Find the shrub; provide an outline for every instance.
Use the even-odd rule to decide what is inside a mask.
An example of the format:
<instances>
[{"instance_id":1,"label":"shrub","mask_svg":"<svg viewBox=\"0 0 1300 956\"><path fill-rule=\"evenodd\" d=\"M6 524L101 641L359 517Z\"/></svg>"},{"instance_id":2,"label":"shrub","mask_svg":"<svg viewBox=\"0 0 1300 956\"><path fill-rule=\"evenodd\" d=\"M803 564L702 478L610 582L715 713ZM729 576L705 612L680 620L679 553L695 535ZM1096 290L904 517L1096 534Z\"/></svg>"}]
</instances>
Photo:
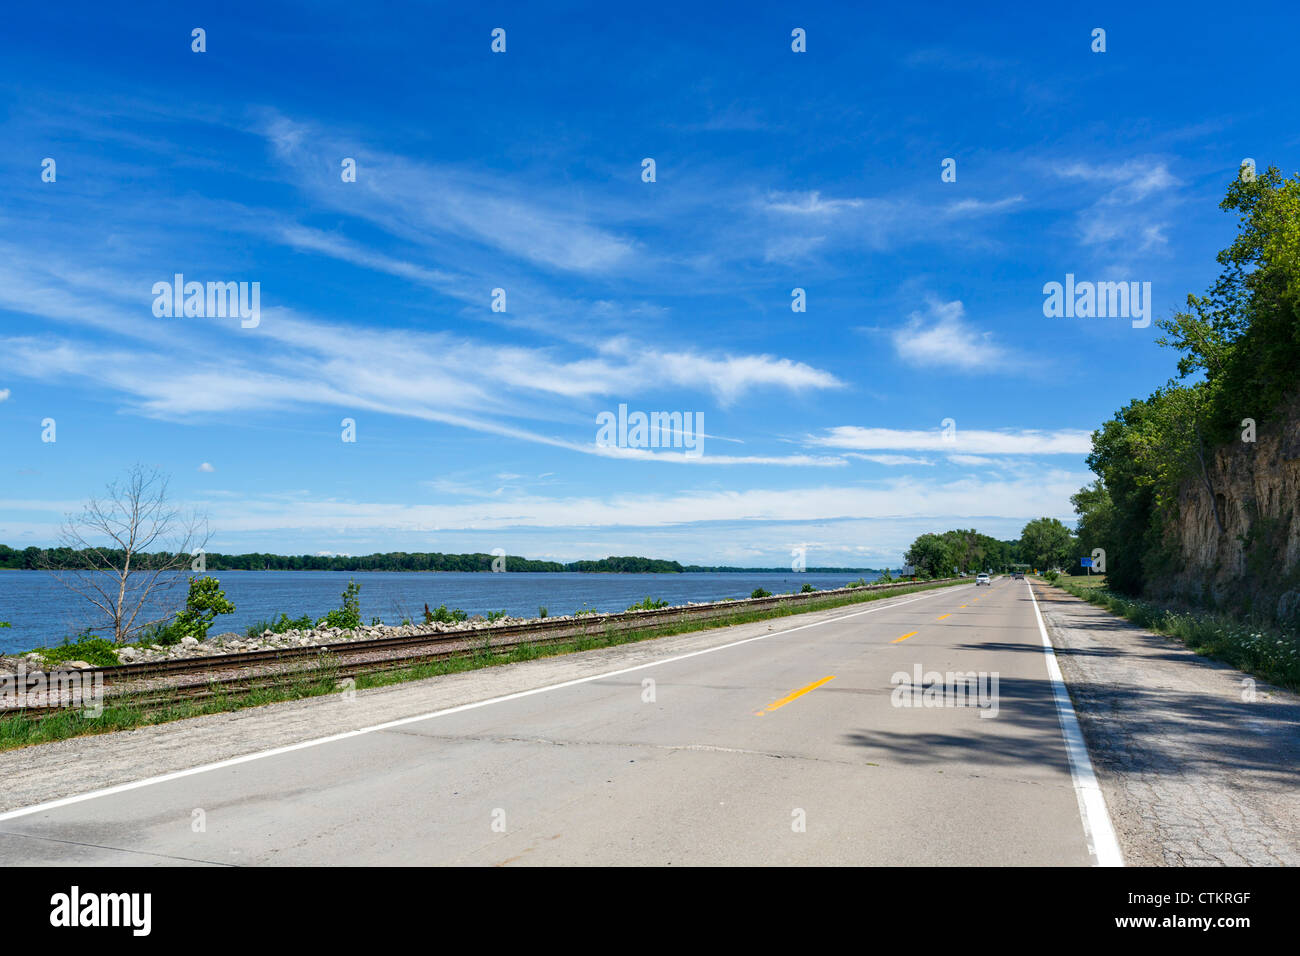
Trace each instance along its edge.
<instances>
[{"instance_id":1,"label":"shrub","mask_svg":"<svg viewBox=\"0 0 1300 956\"><path fill-rule=\"evenodd\" d=\"M135 643L141 646L147 646L156 645L164 647L178 644L183 636L174 619L169 622L159 622L140 628L135 635Z\"/></svg>"},{"instance_id":2,"label":"shrub","mask_svg":"<svg viewBox=\"0 0 1300 956\"><path fill-rule=\"evenodd\" d=\"M329 611L321 621L317 622L321 626L346 630L353 630L361 625L361 621L359 605L359 595L360 585L351 579L341 596L342 606L338 609Z\"/></svg>"},{"instance_id":3,"label":"shrub","mask_svg":"<svg viewBox=\"0 0 1300 956\"><path fill-rule=\"evenodd\" d=\"M36 652L40 657L45 667L50 668L67 661L82 660L99 667L116 665L120 663L114 643L104 638L93 636L89 631L80 635L75 640L66 637L62 644L55 648L37 648Z\"/></svg>"},{"instance_id":4,"label":"shrub","mask_svg":"<svg viewBox=\"0 0 1300 956\"><path fill-rule=\"evenodd\" d=\"M538 610L538 618L544 618L548 617L548 608L545 606L540 606Z\"/></svg>"},{"instance_id":5,"label":"shrub","mask_svg":"<svg viewBox=\"0 0 1300 956\"><path fill-rule=\"evenodd\" d=\"M486 616L487 621L490 622L506 618L508 616L508 612L504 609L499 611L489 611Z\"/></svg>"},{"instance_id":6,"label":"shrub","mask_svg":"<svg viewBox=\"0 0 1300 956\"><path fill-rule=\"evenodd\" d=\"M633 604L627 608L627 611L652 610L663 608L668 606L669 602L665 600L656 600L648 596L643 601Z\"/></svg>"},{"instance_id":7,"label":"shrub","mask_svg":"<svg viewBox=\"0 0 1300 956\"><path fill-rule=\"evenodd\" d=\"M425 623L453 623L465 621L469 615L464 610L458 609L449 610L445 604L441 604L436 610L430 611L426 603L425 608Z\"/></svg>"},{"instance_id":8,"label":"shrub","mask_svg":"<svg viewBox=\"0 0 1300 956\"><path fill-rule=\"evenodd\" d=\"M200 641L205 640L210 626L217 615L229 614L235 612L235 607L225 596L216 578L205 576L190 578L185 610L180 611L166 631L167 640L157 643L177 643L185 637L192 637Z\"/></svg>"},{"instance_id":9,"label":"shrub","mask_svg":"<svg viewBox=\"0 0 1300 956\"><path fill-rule=\"evenodd\" d=\"M754 589L751 593L750 598L763 598L772 596L770 592L760 587Z\"/></svg>"},{"instance_id":10,"label":"shrub","mask_svg":"<svg viewBox=\"0 0 1300 956\"><path fill-rule=\"evenodd\" d=\"M799 593L814 593L817 589L813 585L806 583L801 588Z\"/></svg>"},{"instance_id":11,"label":"shrub","mask_svg":"<svg viewBox=\"0 0 1300 956\"><path fill-rule=\"evenodd\" d=\"M309 630L315 626L316 618L310 615L304 615L299 618L292 619L282 612L278 620L270 621L261 621L249 626L246 631L247 637L254 638L262 635L268 629L274 633L284 633L290 630Z\"/></svg>"}]
</instances>

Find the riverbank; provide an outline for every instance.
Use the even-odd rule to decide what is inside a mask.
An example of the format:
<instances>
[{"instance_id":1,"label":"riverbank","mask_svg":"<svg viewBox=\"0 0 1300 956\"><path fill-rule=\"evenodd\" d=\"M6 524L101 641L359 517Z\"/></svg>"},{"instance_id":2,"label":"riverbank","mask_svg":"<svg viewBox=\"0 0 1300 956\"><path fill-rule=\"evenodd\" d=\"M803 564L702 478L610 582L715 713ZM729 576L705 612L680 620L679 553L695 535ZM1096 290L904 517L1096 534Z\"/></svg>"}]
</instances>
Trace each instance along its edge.
<instances>
[{"instance_id":1,"label":"riverbank","mask_svg":"<svg viewBox=\"0 0 1300 956\"><path fill-rule=\"evenodd\" d=\"M536 574L456 572L420 573L372 571L363 575L329 571L227 571L213 573L236 612L217 617L209 634L232 633L242 636L287 612L290 617L309 616L315 621L339 605L340 595L353 578L361 585L359 618L370 625L377 617L386 627L422 622L424 605L463 609L469 617L503 612L510 618L531 619L545 606L552 617L581 611L620 612L649 596L673 605L746 598L758 587L775 594L797 591L807 584L819 590L835 589L860 578L871 584L873 576L809 572L756 573L600 574L573 572ZM0 572L0 620L9 621L13 627L0 630L0 653L20 653L36 647L52 647L90 627L103 627L103 615L48 574L37 571ZM179 580L166 602L147 608L148 617L166 617L184 602L187 574Z\"/></svg>"}]
</instances>

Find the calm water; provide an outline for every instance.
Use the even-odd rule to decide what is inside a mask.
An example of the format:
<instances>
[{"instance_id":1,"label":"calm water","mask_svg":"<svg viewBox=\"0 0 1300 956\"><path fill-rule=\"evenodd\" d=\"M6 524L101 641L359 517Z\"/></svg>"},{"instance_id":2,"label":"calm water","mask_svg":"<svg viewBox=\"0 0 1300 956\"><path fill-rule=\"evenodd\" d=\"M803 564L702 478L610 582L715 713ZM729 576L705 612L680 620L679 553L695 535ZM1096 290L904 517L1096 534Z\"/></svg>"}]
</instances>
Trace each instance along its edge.
<instances>
[{"instance_id":1,"label":"calm water","mask_svg":"<svg viewBox=\"0 0 1300 956\"><path fill-rule=\"evenodd\" d=\"M584 606L603 611L621 611L648 596L675 604L748 596L758 586L774 593L787 593L807 583L820 589L841 586L862 576L871 581L878 575L797 573L711 573L665 574L326 572L292 571L214 571L237 612L217 618L210 633L243 632L248 625L286 613L293 617L308 613L318 616L340 604L340 596L350 578L359 581L362 617L368 622L376 616L393 625L405 618L421 621L424 603L462 609L472 614L504 609L513 616L537 616L539 606L547 606L551 615L570 614ZM101 624L89 602L40 571L0 571L0 621L8 621L12 627L0 630L0 653L59 643L63 637L80 632L86 624ZM178 607L186 592L183 585L171 591Z\"/></svg>"}]
</instances>

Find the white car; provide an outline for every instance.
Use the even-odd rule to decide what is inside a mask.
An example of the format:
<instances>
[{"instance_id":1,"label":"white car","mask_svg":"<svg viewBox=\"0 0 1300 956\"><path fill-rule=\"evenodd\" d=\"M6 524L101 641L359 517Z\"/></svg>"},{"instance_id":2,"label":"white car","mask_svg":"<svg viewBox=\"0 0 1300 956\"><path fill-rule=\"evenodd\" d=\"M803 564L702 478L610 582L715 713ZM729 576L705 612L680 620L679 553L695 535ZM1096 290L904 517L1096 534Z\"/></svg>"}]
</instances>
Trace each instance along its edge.
<instances>
[{"instance_id":1,"label":"white car","mask_svg":"<svg viewBox=\"0 0 1300 956\"><path fill-rule=\"evenodd\" d=\"M976 577L976 586L985 585L991 586L991 582L989 574L985 573L979 573Z\"/></svg>"}]
</instances>

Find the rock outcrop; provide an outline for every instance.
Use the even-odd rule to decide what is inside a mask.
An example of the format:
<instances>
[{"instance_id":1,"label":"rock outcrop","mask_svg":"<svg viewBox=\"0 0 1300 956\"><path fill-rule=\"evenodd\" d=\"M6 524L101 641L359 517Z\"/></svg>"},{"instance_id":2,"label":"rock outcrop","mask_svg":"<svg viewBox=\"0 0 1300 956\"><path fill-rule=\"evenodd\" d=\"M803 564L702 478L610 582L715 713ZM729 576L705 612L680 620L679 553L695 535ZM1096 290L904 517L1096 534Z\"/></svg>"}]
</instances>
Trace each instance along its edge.
<instances>
[{"instance_id":1,"label":"rock outcrop","mask_svg":"<svg viewBox=\"0 0 1300 956\"><path fill-rule=\"evenodd\" d=\"M1170 527L1168 540L1175 563L1171 574L1150 584L1155 594L1268 618L1286 627L1300 626L1300 397L1298 393L1272 421L1259 425L1255 442L1239 441L1217 448L1208 469L1214 500L1199 477L1185 483L1180 494L1178 518ZM1215 517L1216 504L1223 530Z\"/></svg>"}]
</instances>

